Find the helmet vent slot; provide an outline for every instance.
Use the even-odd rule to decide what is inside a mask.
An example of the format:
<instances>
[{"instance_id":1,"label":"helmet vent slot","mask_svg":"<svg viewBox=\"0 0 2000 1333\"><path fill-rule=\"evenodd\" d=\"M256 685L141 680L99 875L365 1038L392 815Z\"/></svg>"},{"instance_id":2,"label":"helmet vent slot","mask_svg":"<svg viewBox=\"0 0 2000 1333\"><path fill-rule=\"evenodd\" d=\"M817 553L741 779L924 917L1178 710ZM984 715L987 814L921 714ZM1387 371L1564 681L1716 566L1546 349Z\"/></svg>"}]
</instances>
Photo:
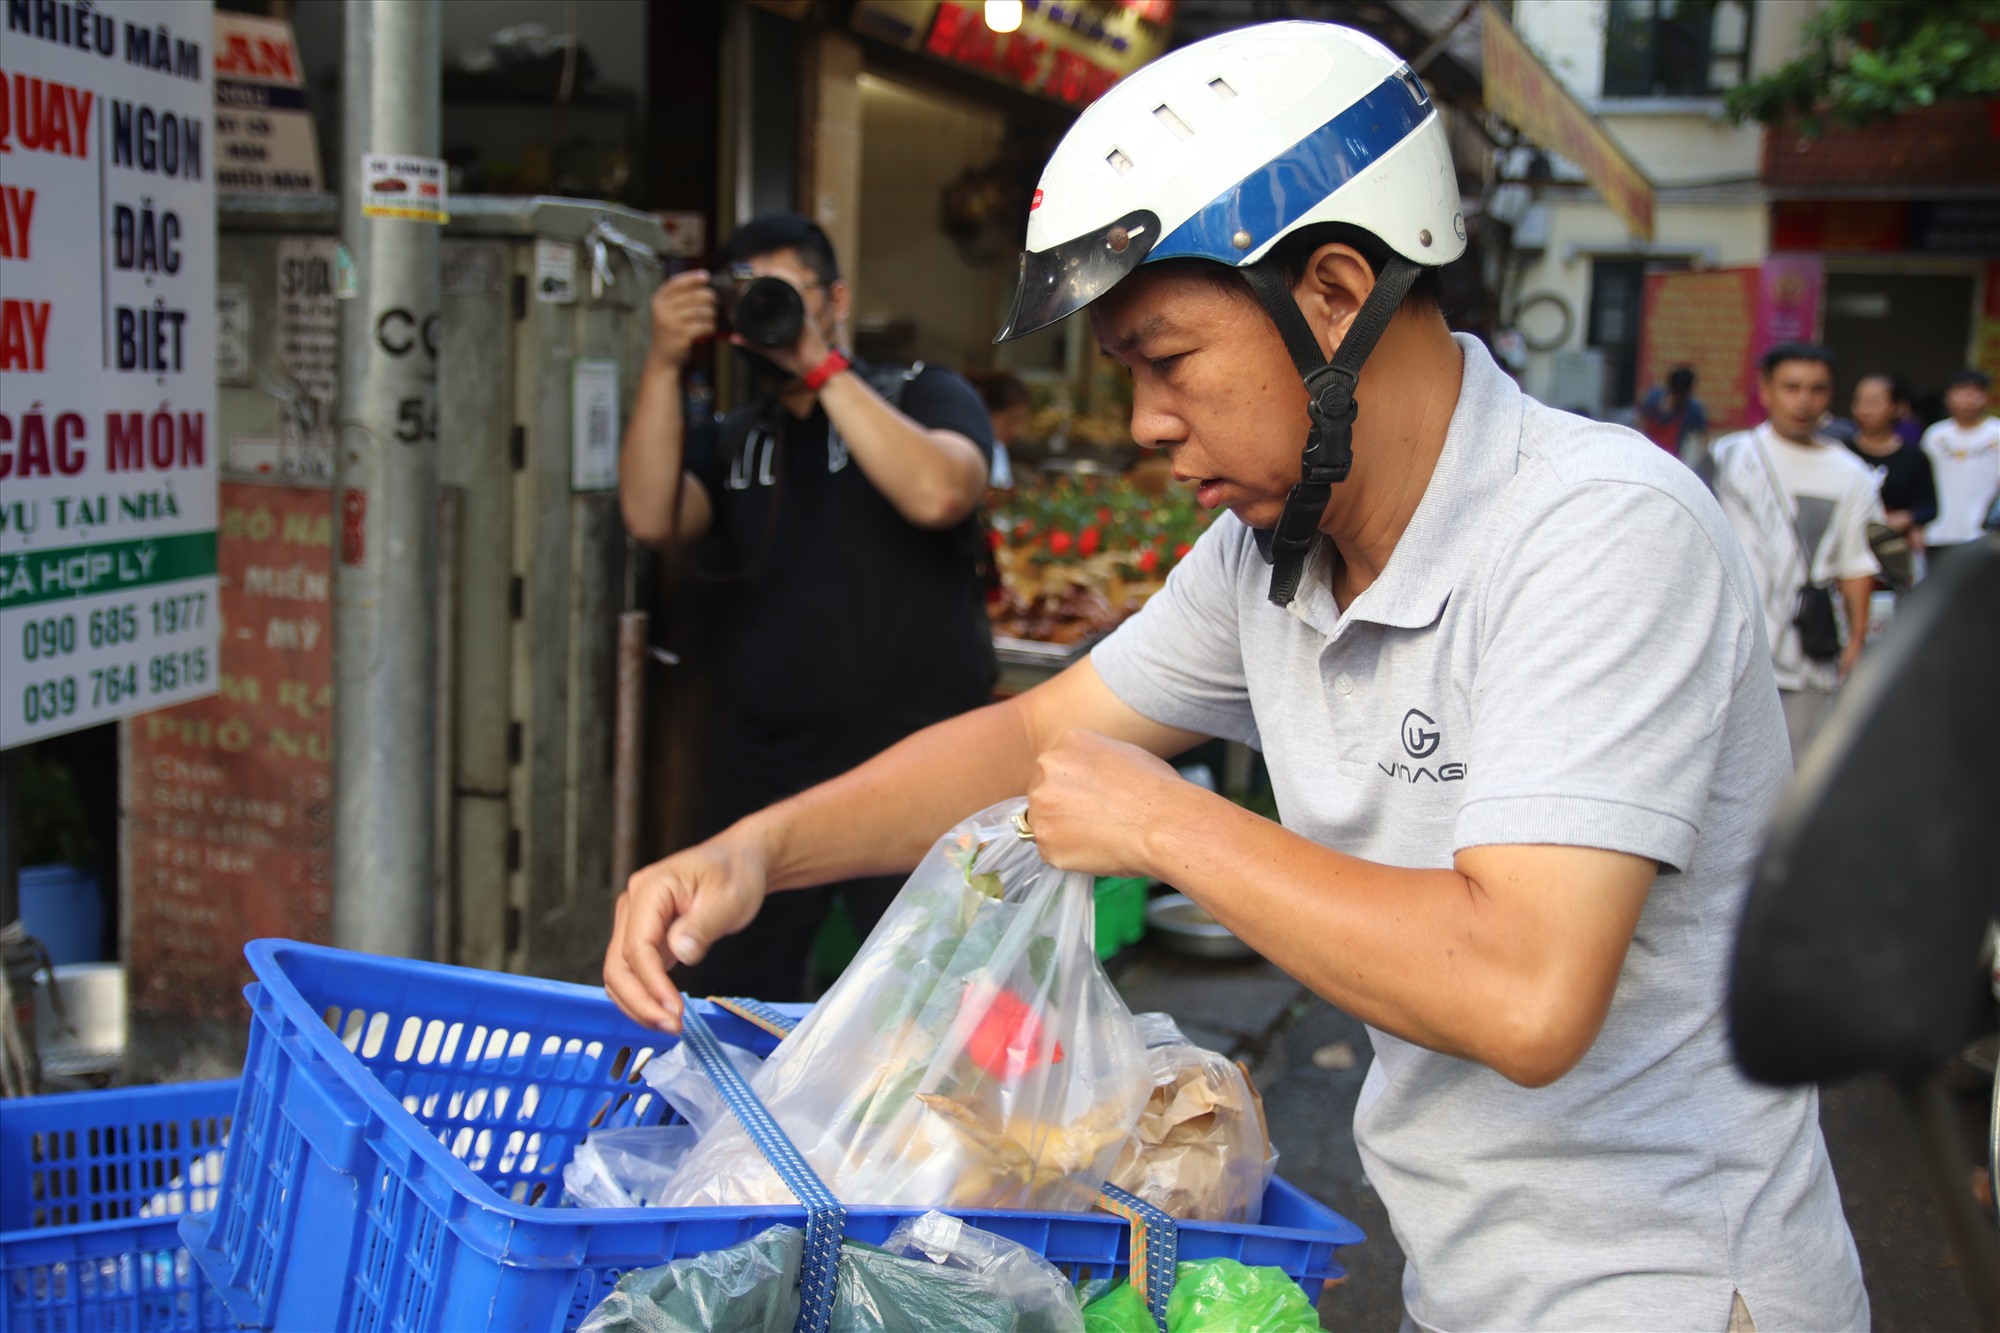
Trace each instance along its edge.
<instances>
[{"instance_id":1,"label":"helmet vent slot","mask_svg":"<svg viewBox=\"0 0 2000 1333\"><path fill-rule=\"evenodd\" d=\"M1123 176L1130 173L1134 167L1133 161L1120 149L1114 148L1106 157L1106 162L1118 175Z\"/></svg>"},{"instance_id":2,"label":"helmet vent slot","mask_svg":"<svg viewBox=\"0 0 2000 1333\"><path fill-rule=\"evenodd\" d=\"M1236 91L1224 78L1218 77L1209 81L1207 86L1221 100L1230 100L1238 96Z\"/></svg>"},{"instance_id":3,"label":"helmet vent slot","mask_svg":"<svg viewBox=\"0 0 2000 1333\"><path fill-rule=\"evenodd\" d=\"M1185 141L1194 138L1194 131L1168 106L1163 104L1156 107L1153 113L1156 119L1180 140Z\"/></svg>"}]
</instances>

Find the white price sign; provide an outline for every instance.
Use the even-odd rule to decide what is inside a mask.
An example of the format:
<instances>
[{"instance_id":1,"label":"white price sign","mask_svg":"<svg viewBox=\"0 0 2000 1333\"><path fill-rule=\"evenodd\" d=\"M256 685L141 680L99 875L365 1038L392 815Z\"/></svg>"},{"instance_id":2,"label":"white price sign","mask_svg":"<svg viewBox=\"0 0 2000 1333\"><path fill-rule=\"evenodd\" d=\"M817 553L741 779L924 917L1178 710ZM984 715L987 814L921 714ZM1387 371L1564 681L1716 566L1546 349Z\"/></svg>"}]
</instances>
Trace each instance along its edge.
<instances>
[{"instance_id":1,"label":"white price sign","mask_svg":"<svg viewBox=\"0 0 2000 1333\"><path fill-rule=\"evenodd\" d=\"M0 749L211 693L217 689L215 354L217 340L211 6L207 0L102 0L90 3L7 4L0 22L0 431Z\"/></svg>"}]
</instances>

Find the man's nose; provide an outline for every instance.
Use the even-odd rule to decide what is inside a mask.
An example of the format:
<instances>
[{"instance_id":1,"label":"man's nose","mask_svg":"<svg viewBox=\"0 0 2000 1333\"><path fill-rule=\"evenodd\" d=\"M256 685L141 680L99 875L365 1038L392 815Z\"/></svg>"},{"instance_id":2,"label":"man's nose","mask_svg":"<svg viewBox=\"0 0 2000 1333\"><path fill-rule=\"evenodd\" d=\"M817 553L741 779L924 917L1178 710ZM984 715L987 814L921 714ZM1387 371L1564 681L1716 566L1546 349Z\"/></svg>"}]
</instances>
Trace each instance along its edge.
<instances>
[{"instance_id":1,"label":"man's nose","mask_svg":"<svg viewBox=\"0 0 2000 1333\"><path fill-rule=\"evenodd\" d=\"M1160 449L1182 441L1185 436L1184 423L1157 403L1157 396L1135 387L1130 425L1131 437L1143 448Z\"/></svg>"}]
</instances>

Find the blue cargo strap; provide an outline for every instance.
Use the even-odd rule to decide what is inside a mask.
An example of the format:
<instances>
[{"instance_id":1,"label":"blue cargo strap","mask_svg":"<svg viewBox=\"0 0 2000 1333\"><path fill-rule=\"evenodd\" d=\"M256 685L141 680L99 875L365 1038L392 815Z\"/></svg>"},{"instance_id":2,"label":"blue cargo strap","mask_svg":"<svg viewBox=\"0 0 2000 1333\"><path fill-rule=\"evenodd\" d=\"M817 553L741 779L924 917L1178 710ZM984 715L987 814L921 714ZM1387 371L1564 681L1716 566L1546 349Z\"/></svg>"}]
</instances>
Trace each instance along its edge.
<instances>
[{"instance_id":1,"label":"blue cargo strap","mask_svg":"<svg viewBox=\"0 0 2000 1333\"><path fill-rule=\"evenodd\" d=\"M1127 1221L1131 1229L1130 1255L1132 1283L1143 1291L1148 1311L1162 1333L1167 1331L1167 1305L1177 1274L1178 1227L1171 1215L1145 1200L1106 1182L1095 1202L1097 1206ZM795 1027L798 1019L762 1002L742 997L710 997L711 1003L782 1039Z\"/></svg>"},{"instance_id":2,"label":"blue cargo strap","mask_svg":"<svg viewBox=\"0 0 2000 1333\"><path fill-rule=\"evenodd\" d=\"M1161 1333L1167 1333L1167 1306L1177 1274L1178 1226L1169 1214L1140 1197L1106 1181L1096 1201L1098 1206L1127 1220L1131 1226L1131 1279L1143 1291L1147 1308Z\"/></svg>"},{"instance_id":3,"label":"blue cargo strap","mask_svg":"<svg viewBox=\"0 0 2000 1333\"><path fill-rule=\"evenodd\" d=\"M798 1019L759 1000L736 997L710 997L710 1003L741 1018L768 1033L781 1039L790 1033Z\"/></svg>"},{"instance_id":4,"label":"blue cargo strap","mask_svg":"<svg viewBox=\"0 0 2000 1333\"><path fill-rule=\"evenodd\" d=\"M800 1270L800 1306L796 1328L799 1333L826 1333L832 1310L846 1214L844 1209L726 1057L707 1023L691 1008L683 1013L682 1039L760 1151L807 1212L805 1247Z\"/></svg>"}]
</instances>

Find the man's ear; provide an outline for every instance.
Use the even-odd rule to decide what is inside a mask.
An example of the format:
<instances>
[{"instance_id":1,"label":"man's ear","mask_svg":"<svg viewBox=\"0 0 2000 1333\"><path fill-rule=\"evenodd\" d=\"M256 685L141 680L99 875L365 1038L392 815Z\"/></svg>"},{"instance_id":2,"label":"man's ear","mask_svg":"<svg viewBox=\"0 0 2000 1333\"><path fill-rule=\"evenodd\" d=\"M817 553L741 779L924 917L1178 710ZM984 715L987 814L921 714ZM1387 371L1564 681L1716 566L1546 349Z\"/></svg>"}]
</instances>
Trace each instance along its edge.
<instances>
[{"instance_id":1,"label":"man's ear","mask_svg":"<svg viewBox=\"0 0 2000 1333\"><path fill-rule=\"evenodd\" d=\"M837 279L827 287L830 312L837 327L844 326L848 319L851 302L851 290L844 279Z\"/></svg>"},{"instance_id":2,"label":"man's ear","mask_svg":"<svg viewBox=\"0 0 2000 1333\"><path fill-rule=\"evenodd\" d=\"M1352 246L1331 242L1313 251L1293 293L1326 354L1330 358L1375 287L1376 276L1370 263Z\"/></svg>"}]
</instances>

